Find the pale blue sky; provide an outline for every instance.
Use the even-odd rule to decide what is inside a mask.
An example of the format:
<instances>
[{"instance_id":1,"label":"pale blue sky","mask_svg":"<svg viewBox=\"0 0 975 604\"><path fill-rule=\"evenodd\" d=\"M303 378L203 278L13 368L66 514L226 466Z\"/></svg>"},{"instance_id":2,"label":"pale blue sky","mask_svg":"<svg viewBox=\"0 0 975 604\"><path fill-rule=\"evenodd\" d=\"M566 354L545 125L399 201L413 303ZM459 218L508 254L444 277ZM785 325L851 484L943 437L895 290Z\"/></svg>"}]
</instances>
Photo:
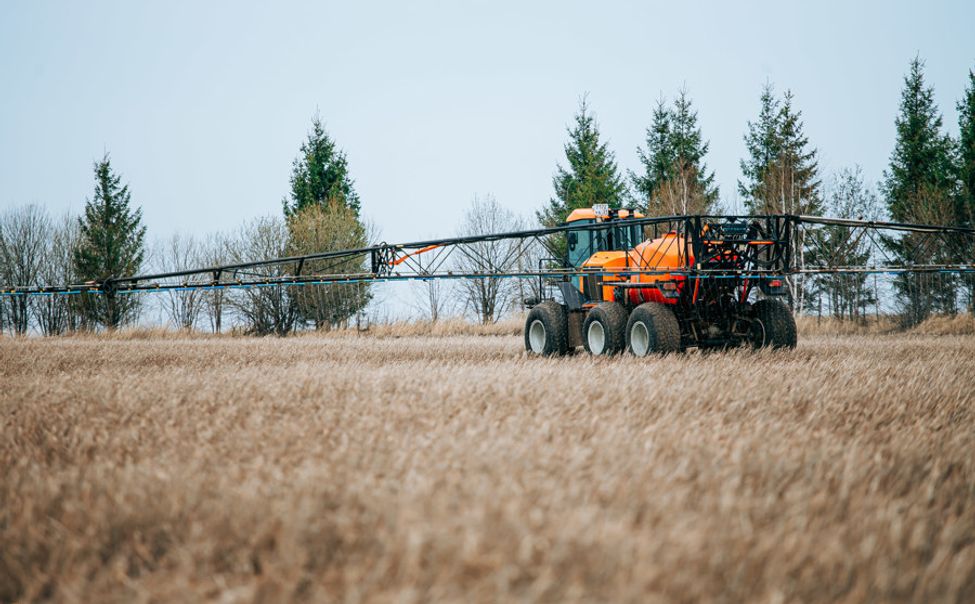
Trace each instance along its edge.
<instances>
[{"instance_id":1,"label":"pale blue sky","mask_svg":"<svg viewBox=\"0 0 975 604\"><path fill-rule=\"evenodd\" d=\"M654 101L686 86L695 103L724 201L733 203L746 121L755 117L761 85L770 79L778 89L792 88L826 172L859 162L870 180L879 179L889 157L902 78L912 57L920 53L950 131L957 131L955 105L975 64L975 3L969 1L924 2L472 2L356 3L132 2L3 1L0 12L0 208L36 201L55 211L80 211L92 188L91 163L108 149L155 237L235 228L246 218L280 211L293 159L317 109L348 158L366 216L376 222L388 242L452 234L474 193L493 193L502 204L527 215L551 196L551 178L580 95L586 91L621 168L633 168Z\"/></svg>"}]
</instances>

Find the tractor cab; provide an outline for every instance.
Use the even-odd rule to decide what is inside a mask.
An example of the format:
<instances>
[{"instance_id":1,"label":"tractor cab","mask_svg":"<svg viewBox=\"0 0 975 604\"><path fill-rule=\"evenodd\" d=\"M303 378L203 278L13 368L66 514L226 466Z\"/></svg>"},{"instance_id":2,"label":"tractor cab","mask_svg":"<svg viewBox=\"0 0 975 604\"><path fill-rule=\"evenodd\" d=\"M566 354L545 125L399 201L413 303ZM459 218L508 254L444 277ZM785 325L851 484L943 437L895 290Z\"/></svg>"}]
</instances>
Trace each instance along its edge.
<instances>
[{"instance_id":1,"label":"tractor cab","mask_svg":"<svg viewBox=\"0 0 975 604\"><path fill-rule=\"evenodd\" d=\"M606 204L598 204L594 207L575 209L566 220L567 225L577 225L581 227L589 227L596 224L605 224L605 228L584 228L567 231L567 255L568 265L573 268L578 268L584 265L591 257L600 252L626 252L644 241L643 226L627 224L623 218L643 218L643 214L627 209L610 209Z\"/></svg>"},{"instance_id":2,"label":"tractor cab","mask_svg":"<svg viewBox=\"0 0 975 604\"><path fill-rule=\"evenodd\" d=\"M598 204L590 208L575 209L567 218L566 223L569 227L578 225L578 230L570 228L566 235L566 256L567 268L580 269L586 273L572 277L571 286L581 294L587 305L614 299L614 283L628 278L617 274L630 264L630 255L633 249L644 241L644 230L642 224L632 224L631 218L643 218L642 214L626 209L611 209L605 204Z\"/></svg>"}]
</instances>

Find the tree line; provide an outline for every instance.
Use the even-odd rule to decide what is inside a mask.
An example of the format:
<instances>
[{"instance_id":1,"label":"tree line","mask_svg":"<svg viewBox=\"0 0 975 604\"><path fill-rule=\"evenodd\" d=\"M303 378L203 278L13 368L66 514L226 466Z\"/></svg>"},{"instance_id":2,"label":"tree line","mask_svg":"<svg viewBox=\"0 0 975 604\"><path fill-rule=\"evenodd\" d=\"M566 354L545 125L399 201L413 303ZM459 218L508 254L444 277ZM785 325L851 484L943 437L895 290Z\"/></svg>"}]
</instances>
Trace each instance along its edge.
<instances>
[{"instance_id":1,"label":"tree line","mask_svg":"<svg viewBox=\"0 0 975 604\"><path fill-rule=\"evenodd\" d=\"M136 274L150 269L167 272L336 249L363 247L371 240L370 226L360 218L360 202L348 170L347 159L325 131L318 116L292 165L289 194L282 202L282 214L253 220L234 232L211 235L202 239L178 235L154 247L147 244L141 209L132 203L132 193L113 168L108 153L94 164L94 190L81 216L53 217L35 203L0 214L0 283L50 286L87 283ZM322 328L343 326L370 301L370 289L338 286L312 286L301 288L268 288L248 290L184 290L163 293L161 309L170 323L179 328L194 328L206 320L214 332L224 331L226 318L250 333L283 335L307 325ZM98 294L80 292L62 296L13 296L0 298L0 331L24 335L33 327L45 335L104 329L110 330L136 322L145 308L146 297L108 289ZM329 268L331 272L357 272L362 263ZM279 269L254 269L272 278Z\"/></svg>"},{"instance_id":2,"label":"tree line","mask_svg":"<svg viewBox=\"0 0 975 604\"><path fill-rule=\"evenodd\" d=\"M943 118L934 101L934 89L924 82L924 61L915 56L904 79L899 110L895 120L896 142L882 179L875 188L866 182L859 166L845 167L825 179L819 166L819 150L809 142L794 94L787 90L779 96L770 82L761 89L757 119L747 122L744 138L747 155L741 159L737 192L749 214L800 214L975 227L975 71L970 70L964 95L957 103L959 135L956 139L943 131ZM708 214L725 213L714 177L705 162L709 144L698 125L697 113L686 90L679 91L671 105L661 99L653 109L643 145L636 150L640 170L623 173L600 133L586 97L581 102L565 146L566 165L558 165L553 181L554 195L536 215L540 223L551 226L562 222L572 210L603 203L615 208L632 207L651 215ZM905 275L893 279L893 297L905 323L914 325L933 313L957 314L962 303L975 314L975 279L970 275ZM879 309L879 287L868 288L867 275L835 275L804 279L789 278L789 302L795 312L822 310L825 297L829 314L861 319L871 304ZM887 242L891 256L906 259L915 246L911 236ZM929 258L947 262L971 260L975 250L955 250L968 258ZM872 260L853 250L849 264L863 264ZM804 242L797 240L795 252L802 255L806 250ZM934 249L932 255L947 253Z\"/></svg>"},{"instance_id":3,"label":"tree line","mask_svg":"<svg viewBox=\"0 0 975 604\"><path fill-rule=\"evenodd\" d=\"M15 208L0 215L0 282L11 284L64 285L135 274L150 266L166 271L364 246L375 241L376 229L361 218L361 204L345 155L316 117L293 162L289 194L282 202L282 213L254 220L234 232L198 239L178 235L151 250L139 207L133 205L129 188L114 171L108 154L94 164L94 190L80 217L53 217L36 204ZM943 118L924 79L923 62L917 57L909 65L895 122L896 142L880 184L871 187L858 166L844 168L824 179L819 166L818 151L805 135L802 114L791 90L778 95L770 82L760 92L757 117L745 125L745 151L736 188L748 213L825 214L838 217L975 226L975 71L969 71L966 91L957 104L959 135L956 139L943 132ZM535 220L546 227L562 223L572 210L600 204L636 208L650 215L715 214L725 212L713 171L705 164L709 148L688 90L681 89L670 104L662 97L652 108L643 144L636 149L638 170L623 172L603 138L586 96L568 129L564 163L558 163L552 180L554 195L535 214ZM368 285L342 285L166 292L162 307L168 321L180 328L199 327L205 320L216 333L225 329L227 319L250 333L283 335L305 327L324 329L347 326L376 294ZM46 335L117 327L137 321L145 302L141 296L110 291L101 294L0 298L0 331L25 334L32 326ZM489 323L521 304L535 284L518 280L483 279L453 287L435 281L419 285L419 306L431 320L459 311ZM822 311L849 318L863 318L871 305L879 309L880 290L863 275L790 279L789 301L796 312ZM963 304L975 313L975 284L970 277L904 275L892 281L893 295L906 322L915 323L934 313L957 313ZM488 195L474 198L458 230L466 236L528 227L532 222L517 216ZM489 242L480 255L486 258L510 258L502 242ZM362 272L364 259L353 259L327 270L346 273ZM906 256L911 240L889 241L890 253ZM516 255L508 261L526 267L538 259ZM850 264L870 261L853 249ZM281 268L259 269L270 278ZM479 266L457 266L472 272Z\"/></svg>"}]
</instances>

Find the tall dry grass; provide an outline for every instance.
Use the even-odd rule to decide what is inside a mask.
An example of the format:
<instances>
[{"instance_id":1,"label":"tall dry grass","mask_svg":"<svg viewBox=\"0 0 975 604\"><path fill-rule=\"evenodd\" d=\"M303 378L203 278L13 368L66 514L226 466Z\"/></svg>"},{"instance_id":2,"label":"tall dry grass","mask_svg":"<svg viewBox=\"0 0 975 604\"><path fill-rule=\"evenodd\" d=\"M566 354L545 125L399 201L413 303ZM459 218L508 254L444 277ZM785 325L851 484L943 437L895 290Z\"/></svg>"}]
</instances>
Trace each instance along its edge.
<instances>
[{"instance_id":1,"label":"tall dry grass","mask_svg":"<svg viewBox=\"0 0 975 604\"><path fill-rule=\"evenodd\" d=\"M935 315L915 326L904 327L899 317L890 315L869 316L859 321L827 317L801 316L796 320L800 336L835 335L833 336L895 334L918 335L975 335L975 314L959 314L953 316Z\"/></svg>"},{"instance_id":2,"label":"tall dry grass","mask_svg":"<svg viewBox=\"0 0 975 604\"><path fill-rule=\"evenodd\" d=\"M911 336L805 337L796 351L692 354L656 359L527 359L518 336L495 337L115 339L93 338L0 340L0 601L399 601L972 601L975 597L975 419L973 412L975 338Z\"/></svg>"},{"instance_id":3,"label":"tall dry grass","mask_svg":"<svg viewBox=\"0 0 975 604\"><path fill-rule=\"evenodd\" d=\"M516 313L495 323L481 324L457 317L438 321L420 320L405 320L373 323L363 328L351 327L344 329L296 332L297 337L367 337L394 338L418 336L444 337L469 335L484 336L509 336L522 334L525 316ZM975 315L959 314L954 316L934 316L915 326L904 329L898 317L893 315L869 316L860 321L833 318L829 317L801 316L796 319L799 336L891 335L896 334L919 335L975 335ZM201 338L205 339L251 337L239 329L216 334L203 330L179 330L168 327L142 327L125 327L109 332L76 332L63 337L89 339L93 338L117 340L147 340Z\"/></svg>"}]
</instances>

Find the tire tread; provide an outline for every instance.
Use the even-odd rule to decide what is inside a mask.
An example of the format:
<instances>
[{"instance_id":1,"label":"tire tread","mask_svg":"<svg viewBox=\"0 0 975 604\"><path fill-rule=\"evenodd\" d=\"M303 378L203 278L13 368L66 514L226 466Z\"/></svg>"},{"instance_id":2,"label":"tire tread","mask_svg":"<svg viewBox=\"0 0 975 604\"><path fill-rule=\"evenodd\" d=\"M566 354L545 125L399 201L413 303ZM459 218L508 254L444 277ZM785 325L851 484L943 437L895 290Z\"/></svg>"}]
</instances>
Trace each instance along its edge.
<instances>
[{"instance_id":1,"label":"tire tread","mask_svg":"<svg viewBox=\"0 0 975 604\"><path fill-rule=\"evenodd\" d=\"M529 331L531 324L536 320L541 320L545 327L547 336L546 349L540 356L560 356L568 353L568 329L566 311L564 306L552 300L546 300L532 308L526 319L524 333L525 347L528 354L536 354L531 350Z\"/></svg>"},{"instance_id":2,"label":"tire tread","mask_svg":"<svg viewBox=\"0 0 975 604\"><path fill-rule=\"evenodd\" d=\"M598 320L603 323L607 339L606 346L603 355L612 355L622 353L626 348L626 331L628 315L626 309L622 304L615 302L603 302L590 310L583 325L583 343L587 352L592 353L589 347L588 336L588 330L591 322Z\"/></svg>"},{"instance_id":3,"label":"tire tread","mask_svg":"<svg viewBox=\"0 0 975 604\"><path fill-rule=\"evenodd\" d=\"M752 307L752 311L754 318L762 322L765 329L765 337L763 342L754 341L755 348L770 347L774 349L789 348L795 348L797 344L797 330L795 320L789 308L779 300L765 298L756 302Z\"/></svg>"},{"instance_id":4,"label":"tire tread","mask_svg":"<svg viewBox=\"0 0 975 604\"><path fill-rule=\"evenodd\" d=\"M631 314L625 330L626 349L632 351L630 337L633 324L637 321L643 321L647 326L651 341L650 354L665 354L681 351L681 340L680 327L675 314L671 309L664 305L656 302L646 302L636 307Z\"/></svg>"}]
</instances>

